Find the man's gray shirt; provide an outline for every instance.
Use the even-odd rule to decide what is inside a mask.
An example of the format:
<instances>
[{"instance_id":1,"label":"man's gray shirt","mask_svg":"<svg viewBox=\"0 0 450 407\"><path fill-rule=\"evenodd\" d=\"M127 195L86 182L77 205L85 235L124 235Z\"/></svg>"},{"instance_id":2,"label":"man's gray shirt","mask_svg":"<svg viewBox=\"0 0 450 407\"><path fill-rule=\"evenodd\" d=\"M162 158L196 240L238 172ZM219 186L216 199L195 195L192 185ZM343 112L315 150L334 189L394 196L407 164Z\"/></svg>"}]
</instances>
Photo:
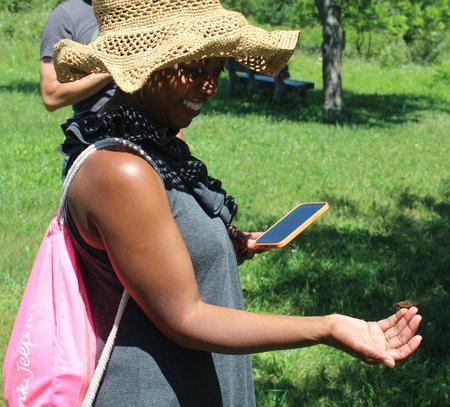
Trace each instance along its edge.
<instances>
[{"instance_id":1,"label":"man's gray shirt","mask_svg":"<svg viewBox=\"0 0 450 407\"><path fill-rule=\"evenodd\" d=\"M59 41L63 39L69 39L83 44L87 44L93 41L98 35L98 25L90 1L76 0L67 0L54 9L47 20L42 36L40 55L40 59L48 58L52 58L53 46ZM74 113L86 111L96 112L110 99L114 92L114 88L113 84L109 84L96 94L83 101L73 105Z\"/></svg>"}]
</instances>

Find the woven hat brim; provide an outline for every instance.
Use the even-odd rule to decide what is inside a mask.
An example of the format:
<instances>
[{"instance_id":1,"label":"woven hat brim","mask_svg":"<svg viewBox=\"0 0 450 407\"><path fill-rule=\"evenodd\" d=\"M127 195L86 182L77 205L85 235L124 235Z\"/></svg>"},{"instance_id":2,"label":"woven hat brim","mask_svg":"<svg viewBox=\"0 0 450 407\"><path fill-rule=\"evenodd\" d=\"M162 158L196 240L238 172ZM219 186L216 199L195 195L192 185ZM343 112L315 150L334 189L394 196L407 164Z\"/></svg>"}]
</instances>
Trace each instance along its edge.
<instances>
[{"instance_id":1,"label":"woven hat brim","mask_svg":"<svg viewBox=\"0 0 450 407\"><path fill-rule=\"evenodd\" d=\"M177 63L210 57L231 57L254 71L274 76L284 67L295 49L299 35L299 31L275 31L269 32L249 24L242 14L223 9L208 18L191 19L187 25L185 20L175 21L159 26L107 33L88 45L84 45L68 40L63 40L55 45L53 57L59 82L69 82L80 79L90 73L99 72L110 72L117 86L126 92L132 93L140 89L145 84L152 73Z\"/></svg>"}]
</instances>

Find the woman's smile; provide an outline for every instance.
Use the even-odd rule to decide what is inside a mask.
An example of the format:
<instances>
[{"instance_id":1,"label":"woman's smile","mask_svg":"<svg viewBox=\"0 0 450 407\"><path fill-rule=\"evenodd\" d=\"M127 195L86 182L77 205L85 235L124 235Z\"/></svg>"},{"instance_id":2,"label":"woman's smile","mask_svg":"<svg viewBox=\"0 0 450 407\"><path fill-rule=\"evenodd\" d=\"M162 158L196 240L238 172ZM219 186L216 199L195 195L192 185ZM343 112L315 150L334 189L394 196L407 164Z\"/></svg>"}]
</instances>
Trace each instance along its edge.
<instances>
[{"instance_id":1,"label":"woman's smile","mask_svg":"<svg viewBox=\"0 0 450 407\"><path fill-rule=\"evenodd\" d=\"M203 103L198 103L191 101L187 100L183 100L182 102L184 106L185 106L191 111L197 114L200 112L203 105Z\"/></svg>"}]
</instances>

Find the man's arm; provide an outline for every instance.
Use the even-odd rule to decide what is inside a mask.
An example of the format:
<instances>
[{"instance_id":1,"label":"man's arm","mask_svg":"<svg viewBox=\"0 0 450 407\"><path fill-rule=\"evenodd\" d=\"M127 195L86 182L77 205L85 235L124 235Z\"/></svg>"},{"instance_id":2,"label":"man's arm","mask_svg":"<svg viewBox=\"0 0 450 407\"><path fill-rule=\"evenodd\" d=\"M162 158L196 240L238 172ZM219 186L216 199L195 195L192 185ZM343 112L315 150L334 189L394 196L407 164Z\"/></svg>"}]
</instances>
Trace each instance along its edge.
<instances>
[{"instance_id":1,"label":"man's arm","mask_svg":"<svg viewBox=\"0 0 450 407\"><path fill-rule=\"evenodd\" d=\"M43 103L46 109L51 112L56 110L62 107L72 105L80 102L95 94L113 80L109 73L105 73L91 74L79 80L68 83L60 83L57 78L52 59L46 57L41 60L40 67L40 86Z\"/></svg>"}]
</instances>

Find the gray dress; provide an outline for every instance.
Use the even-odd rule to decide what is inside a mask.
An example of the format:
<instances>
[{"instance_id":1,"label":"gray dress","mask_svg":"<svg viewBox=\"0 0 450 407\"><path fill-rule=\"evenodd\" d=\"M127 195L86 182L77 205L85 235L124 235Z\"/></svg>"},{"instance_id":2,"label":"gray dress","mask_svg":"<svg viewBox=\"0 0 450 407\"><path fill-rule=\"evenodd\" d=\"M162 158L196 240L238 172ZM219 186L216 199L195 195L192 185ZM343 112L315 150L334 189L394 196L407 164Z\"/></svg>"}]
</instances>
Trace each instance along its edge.
<instances>
[{"instance_id":1,"label":"gray dress","mask_svg":"<svg viewBox=\"0 0 450 407\"><path fill-rule=\"evenodd\" d=\"M134 301L130 299L121 322L115 346L96 400L95 406L240 406L255 406L255 401L250 358L246 355L227 355L191 350L178 346L159 332ZM168 164L158 156L156 168L163 180L174 219L183 237L191 258L200 294L203 300L208 303L239 309L244 307L235 254L224 223L220 217L209 215L184 183L175 176ZM84 242L68 214L67 223L79 257L91 306L100 349L105 341L112 325L122 290L106 254L89 246Z\"/></svg>"}]
</instances>

